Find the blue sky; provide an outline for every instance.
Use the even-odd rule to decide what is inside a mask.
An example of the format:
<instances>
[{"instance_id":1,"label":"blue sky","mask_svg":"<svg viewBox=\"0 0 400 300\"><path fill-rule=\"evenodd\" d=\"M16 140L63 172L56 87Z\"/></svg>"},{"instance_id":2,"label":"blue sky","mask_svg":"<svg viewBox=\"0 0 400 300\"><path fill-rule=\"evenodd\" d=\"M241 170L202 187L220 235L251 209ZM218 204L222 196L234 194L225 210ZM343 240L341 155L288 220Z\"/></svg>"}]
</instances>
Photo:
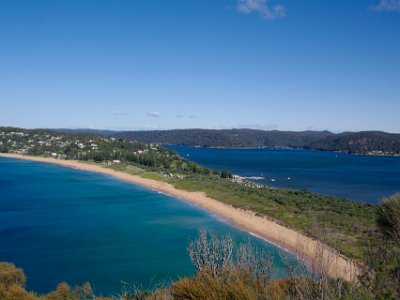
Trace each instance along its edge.
<instances>
[{"instance_id":1,"label":"blue sky","mask_svg":"<svg viewBox=\"0 0 400 300\"><path fill-rule=\"evenodd\" d=\"M27 127L73 128L86 127L108 129L244 128L291 130L382 130L400 133L399 113L400 109L400 0L331 0L269 0L125 0L47 0L1 0L0 6L0 125Z\"/></svg>"}]
</instances>

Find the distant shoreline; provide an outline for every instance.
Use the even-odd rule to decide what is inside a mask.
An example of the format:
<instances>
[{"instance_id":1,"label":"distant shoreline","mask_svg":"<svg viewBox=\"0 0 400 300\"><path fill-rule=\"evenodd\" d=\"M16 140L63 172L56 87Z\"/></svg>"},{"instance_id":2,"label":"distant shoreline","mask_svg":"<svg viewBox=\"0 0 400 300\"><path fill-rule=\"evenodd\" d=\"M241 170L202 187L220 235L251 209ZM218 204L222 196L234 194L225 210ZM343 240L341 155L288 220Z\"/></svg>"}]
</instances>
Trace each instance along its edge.
<instances>
[{"instance_id":1,"label":"distant shoreline","mask_svg":"<svg viewBox=\"0 0 400 300\"><path fill-rule=\"evenodd\" d=\"M226 219L233 225L287 250L308 261L314 266L325 271L330 277L337 278L341 278L347 281L356 281L356 275L359 274L359 268L356 262L340 254L331 248L317 241L303 235L294 230L281 225L264 217L256 215L254 212L238 209L206 196L203 192L190 192L178 189L168 183L145 178L139 176L117 171L97 165L90 164L73 160L65 160L43 157L0 153L0 157L26 160L44 163L49 163L63 166L111 176L120 180L141 186L149 189L167 194L188 202L199 206ZM320 252L324 255L319 256ZM319 258L317 262L315 258Z\"/></svg>"},{"instance_id":2,"label":"distant shoreline","mask_svg":"<svg viewBox=\"0 0 400 300\"><path fill-rule=\"evenodd\" d=\"M380 131L366 131L334 133L326 130L322 131L309 130L307 131L289 131L248 129L244 128L228 129L208 129L194 128L192 129L152 130L146 131L118 131L105 133L105 135L126 140L134 140L146 143L154 143L222 148L232 149L233 148L240 149L266 147L287 147L300 148L321 151L338 151L352 155L383 156L400 156L400 133L391 133ZM77 132L89 132L83 129Z\"/></svg>"},{"instance_id":3,"label":"distant shoreline","mask_svg":"<svg viewBox=\"0 0 400 300\"><path fill-rule=\"evenodd\" d=\"M400 154L378 154L360 153L354 152L356 153L350 153L346 151L334 150L328 150L308 148L297 147L275 146L270 146L248 147L229 147L217 146L213 146L207 147L209 146L187 145L170 144L162 143L158 143L161 145L170 146L185 147L196 148L213 149L236 150L265 150L269 149L276 150L296 150L309 151L326 152L344 154L354 156L360 156L383 157L400 157Z\"/></svg>"}]
</instances>

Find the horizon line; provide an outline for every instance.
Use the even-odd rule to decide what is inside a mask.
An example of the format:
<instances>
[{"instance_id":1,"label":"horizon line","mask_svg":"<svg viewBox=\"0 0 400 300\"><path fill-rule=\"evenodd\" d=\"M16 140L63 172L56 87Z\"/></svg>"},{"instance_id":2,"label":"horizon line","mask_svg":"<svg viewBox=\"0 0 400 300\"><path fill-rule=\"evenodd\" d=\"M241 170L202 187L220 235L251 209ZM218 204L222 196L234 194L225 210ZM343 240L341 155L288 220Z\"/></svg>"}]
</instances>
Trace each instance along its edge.
<instances>
[{"instance_id":1,"label":"horizon line","mask_svg":"<svg viewBox=\"0 0 400 300\"><path fill-rule=\"evenodd\" d=\"M202 128L198 127L186 128L159 129L107 129L101 128L79 127L58 127L60 128L52 127L24 127L14 126L0 125L0 128L11 128L33 130L76 130L99 131L122 132L127 132L166 131L189 130L208 130L212 131L241 130L250 130L268 132L292 132L296 133L305 132L328 132L334 134L350 133L373 132L377 132L393 134L400 134L400 132L393 132L375 129L365 130L353 130L337 131L326 129L312 129L294 130L272 129L266 129L243 127L217 128Z\"/></svg>"}]
</instances>

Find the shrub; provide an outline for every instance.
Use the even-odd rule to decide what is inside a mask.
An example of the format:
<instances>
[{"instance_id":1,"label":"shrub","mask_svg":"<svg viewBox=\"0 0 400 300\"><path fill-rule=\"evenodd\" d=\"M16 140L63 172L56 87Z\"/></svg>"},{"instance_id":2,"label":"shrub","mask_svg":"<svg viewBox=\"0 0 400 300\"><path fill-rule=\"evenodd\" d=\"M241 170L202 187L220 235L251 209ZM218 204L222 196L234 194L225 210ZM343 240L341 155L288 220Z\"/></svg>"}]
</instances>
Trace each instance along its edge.
<instances>
[{"instance_id":1,"label":"shrub","mask_svg":"<svg viewBox=\"0 0 400 300\"><path fill-rule=\"evenodd\" d=\"M37 298L32 294L27 292L24 288L25 280L25 276L22 270L18 268L16 268L14 264L8 263L0 263L0 300L33 300Z\"/></svg>"},{"instance_id":2,"label":"shrub","mask_svg":"<svg viewBox=\"0 0 400 300\"><path fill-rule=\"evenodd\" d=\"M400 194L396 194L388 198L384 199L383 203L378 207L377 214L377 222L380 228L385 235L391 238L393 242L400 246Z\"/></svg>"}]
</instances>

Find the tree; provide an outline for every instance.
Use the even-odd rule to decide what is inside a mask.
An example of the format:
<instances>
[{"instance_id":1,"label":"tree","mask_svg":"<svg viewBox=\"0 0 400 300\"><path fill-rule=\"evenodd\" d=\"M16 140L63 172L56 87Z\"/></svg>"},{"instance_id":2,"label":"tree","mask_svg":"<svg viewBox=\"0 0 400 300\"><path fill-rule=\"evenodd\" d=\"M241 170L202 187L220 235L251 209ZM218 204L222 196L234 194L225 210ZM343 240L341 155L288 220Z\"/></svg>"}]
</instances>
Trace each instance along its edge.
<instances>
[{"instance_id":1,"label":"tree","mask_svg":"<svg viewBox=\"0 0 400 300\"><path fill-rule=\"evenodd\" d=\"M383 233L387 236L398 246L400 246L400 193L399 193L385 199L382 204L378 207L377 214L377 222L379 226Z\"/></svg>"}]
</instances>

